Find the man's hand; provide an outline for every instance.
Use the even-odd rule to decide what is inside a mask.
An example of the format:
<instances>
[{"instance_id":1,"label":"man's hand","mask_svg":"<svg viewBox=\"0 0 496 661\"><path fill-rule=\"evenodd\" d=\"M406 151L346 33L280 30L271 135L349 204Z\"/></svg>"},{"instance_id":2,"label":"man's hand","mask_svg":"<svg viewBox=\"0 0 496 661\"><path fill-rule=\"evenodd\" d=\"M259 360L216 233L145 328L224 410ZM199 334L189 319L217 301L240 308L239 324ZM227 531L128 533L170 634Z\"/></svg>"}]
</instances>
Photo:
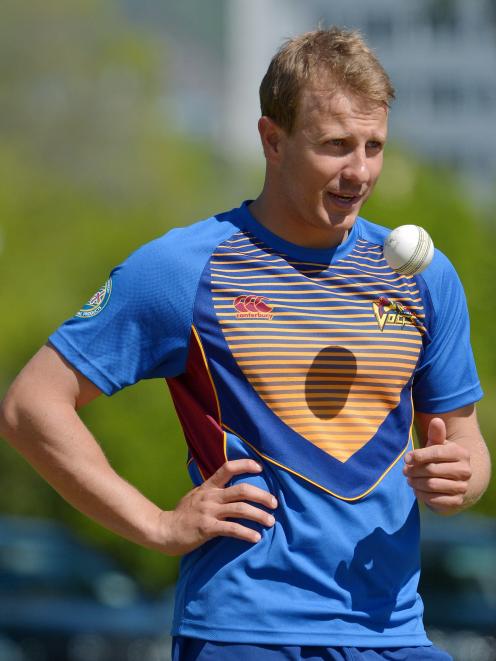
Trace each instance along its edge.
<instances>
[{"instance_id":1,"label":"man's hand","mask_svg":"<svg viewBox=\"0 0 496 661\"><path fill-rule=\"evenodd\" d=\"M236 475L244 473L259 473L263 469L256 461L249 459L241 459L226 462L208 479L200 486L187 493L173 511L164 511L161 516L165 540L163 551L170 555L180 555L193 550L212 538L219 536L227 536L253 543L260 541L260 535L257 531L226 519L237 518L247 519L269 527L275 524L274 517L259 507L254 506L245 501L257 503L271 509L277 507L277 500L267 491L243 482L226 488L226 484Z\"/></svg>"},{"instance_id":2,"label":"man's hand","mask_svg":"<svg viewBox=\"0 0 496 661\"><path fill-rule=\"evenodd\" d=\"M446 514L454 513L463 509L465 505L472 472L469 450L456 442L447 440L446 426L443 419L437 417L430 420L428 427L425 447L407 453L405 457L405 466L403 470L419 501L423 502L431 509L439 513Z\"/></svg>"}]
</instances>

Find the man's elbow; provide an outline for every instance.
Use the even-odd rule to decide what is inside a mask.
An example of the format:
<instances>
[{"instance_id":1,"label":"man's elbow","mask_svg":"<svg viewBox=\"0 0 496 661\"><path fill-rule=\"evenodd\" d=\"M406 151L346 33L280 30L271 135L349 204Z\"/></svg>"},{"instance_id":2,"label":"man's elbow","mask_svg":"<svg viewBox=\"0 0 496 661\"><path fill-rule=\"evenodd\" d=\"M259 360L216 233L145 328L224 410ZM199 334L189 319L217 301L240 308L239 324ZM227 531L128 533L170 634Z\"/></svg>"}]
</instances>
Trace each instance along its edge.
<instances>
[{"instance_id":1,"label":"man's elbow","mask_svg":"<svg viewBox=\"0 0 496 661\"><path fill-rule=\"evenodd\" d=\"M22 445L22 438L28 438L39 432L45 432L50 421L67 412L73 412L78 404L90 402L100 391L90 382L77 372L51 347L45 346L38 351L16 377L0 404L0 435L17 446L16 439Z\"/></svg>"},{"instance_id":2,"label":"man's elbow","mask_svg":"<svg viewBox=\"0 0 496 661\"><path fill-rule=\"evenodd\" d=\"M29 380L17 378L10 387L5 396L0 403L0 436L12 444L23 435L26 430L31 428L33 423L39 416L39 412L47 408L43 395L43 389L30 387Z\"/></svg>"},{"instance_id":3,"label":"man's elbow","mask_svg":"<svg viewBox=\"0 0 496 661\"><path fill-rule=\"evenodd\" d=\"M14 438L20 427L21 413L21 408L18 396L10 390L0 402L0 436L8 440Z\"/></svg>"}]
</instances>

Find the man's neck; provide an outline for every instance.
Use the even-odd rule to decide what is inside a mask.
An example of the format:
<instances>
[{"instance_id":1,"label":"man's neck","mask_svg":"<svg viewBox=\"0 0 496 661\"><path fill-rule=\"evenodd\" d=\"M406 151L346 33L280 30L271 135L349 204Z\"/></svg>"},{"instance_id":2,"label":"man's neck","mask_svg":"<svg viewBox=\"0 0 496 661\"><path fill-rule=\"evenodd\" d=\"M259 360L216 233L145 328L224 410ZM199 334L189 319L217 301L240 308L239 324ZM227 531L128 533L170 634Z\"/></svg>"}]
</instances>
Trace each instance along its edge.
<instances>
[{"instance_id":1,"label":"man's neck","mask_svg":"<svg viewBox=\"0 0 496 661\"><path fill-rule=\"evenodd\" d=\"M290 210L285 210L282 204L274 203L263 191L260 196L249 205L249 211L256 220L267 229L281 238L296 245L313 249L326 249L335 247L345 242L349 234L348 230L338 231L333 232L308 225L302 225L292 219L292 214Z\"/></svg>"}]
</instances>

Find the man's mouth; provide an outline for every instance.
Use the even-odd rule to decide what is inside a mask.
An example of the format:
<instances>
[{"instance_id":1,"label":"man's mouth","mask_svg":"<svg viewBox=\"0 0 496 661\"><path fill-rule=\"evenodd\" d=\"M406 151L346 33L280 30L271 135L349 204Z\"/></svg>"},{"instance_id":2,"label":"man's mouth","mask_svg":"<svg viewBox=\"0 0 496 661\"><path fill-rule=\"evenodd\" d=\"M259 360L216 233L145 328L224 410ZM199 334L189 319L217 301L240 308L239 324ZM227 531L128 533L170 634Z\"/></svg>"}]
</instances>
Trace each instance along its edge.
<instances>
[{"instance_id":1,"label":"man's mouth","mask_svg":"<svg viewBox=\"0 0 496 661\"><path fill-rule=\"evenodd\" d=\"M362 198L362 195L354 195L346 193L337 193L329 191L325 191L332 201L332 202L341 207L346 208L352 207L355 204Z\"/></svg>"}]
</instances>

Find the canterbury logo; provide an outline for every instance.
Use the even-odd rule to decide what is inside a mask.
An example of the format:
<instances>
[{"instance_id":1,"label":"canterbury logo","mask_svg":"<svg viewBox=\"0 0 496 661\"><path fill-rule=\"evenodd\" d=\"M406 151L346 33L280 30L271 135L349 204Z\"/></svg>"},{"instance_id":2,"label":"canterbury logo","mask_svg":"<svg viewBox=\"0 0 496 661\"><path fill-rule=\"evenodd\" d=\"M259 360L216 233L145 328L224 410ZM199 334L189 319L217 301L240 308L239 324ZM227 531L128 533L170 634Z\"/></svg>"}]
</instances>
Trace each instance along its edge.
<instances>
[{"instance_id":1,"label":"canterbury logo","mask_svg":"<svg viewBox=\"0 0 496 661\"><path fill-rule=\"evenodd\" d=\"M414 313L408 310L405 306L398 302L381 296L379 299L374 300L372 304L374 313L380 329L382 332L386 324L403 327L407 324L415 325L424 330Z\"/></svg>"},{"instance_id":2,"label":"canterbury logo","mask_svg":"<svg viewBox=\"0 0 496 661\"><path fill-rule=\"evenodd\" d=\"M266 304L267 298L255 295L242 295L235 298L233 302L234 307L236 310L236 318L261 318L272 319L273 315L273 308L269 305Z\"/></svg>"}]
</instances>

